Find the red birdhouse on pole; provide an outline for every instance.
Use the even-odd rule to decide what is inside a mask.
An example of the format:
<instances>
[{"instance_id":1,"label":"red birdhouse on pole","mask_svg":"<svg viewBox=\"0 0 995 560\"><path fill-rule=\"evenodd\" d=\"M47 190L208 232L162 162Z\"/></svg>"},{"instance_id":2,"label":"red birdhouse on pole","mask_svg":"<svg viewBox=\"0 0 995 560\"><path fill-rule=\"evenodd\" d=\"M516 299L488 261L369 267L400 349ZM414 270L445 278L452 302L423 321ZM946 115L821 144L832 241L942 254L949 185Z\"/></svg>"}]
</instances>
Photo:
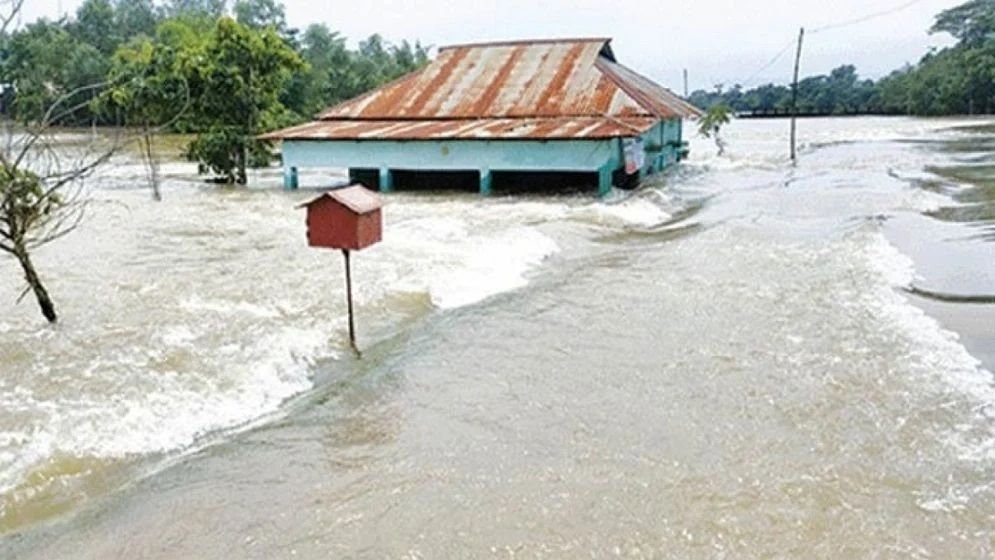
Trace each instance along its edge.
<instances>
[{"instance_id":1,"label":"red birdhouse on pole","mask_svg":"<svg viewBox=\"0 0 995 560\"><path fill-rule=\"evenodd\" d=\"M349 319L349 336L352 347L356 350L351 281L350 251L363 249L382 240L382 201L379 195L360 185L353 185L325 193L300 206L307 209L306 221L308 242L310 246L342 250L345 262L347 298Z\"/></svg>"}]
</instances>

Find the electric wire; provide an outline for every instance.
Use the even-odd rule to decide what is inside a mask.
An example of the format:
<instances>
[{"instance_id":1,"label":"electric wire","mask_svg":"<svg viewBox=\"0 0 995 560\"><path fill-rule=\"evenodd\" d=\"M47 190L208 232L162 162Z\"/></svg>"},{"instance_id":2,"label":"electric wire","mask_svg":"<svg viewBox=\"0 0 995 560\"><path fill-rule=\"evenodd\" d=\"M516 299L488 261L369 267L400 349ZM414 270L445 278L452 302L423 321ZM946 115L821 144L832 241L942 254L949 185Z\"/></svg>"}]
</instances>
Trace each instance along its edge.
<instances>
[{"instance_id":1,"label":"electric wire","mask_svg":"<svg viewBox=\"0 0 995 560\"><path fill-rule=\"evenodd\" d=\"M751 84L754 79L777 63L790 49L790 48L796 44L796 40L792 39L767 63L755 72L748 78L736 83L738 83L745 87Z\"/></svg>"},{"instance_id":2,"label":"electric wire","mask_svg":"<svg viewBox=\"0 0 995 560\"><path fill-rule=\"evenodd\" d=\"M922 2L926 0L909 0L909 1L889 9L864 15L859 17L805 30L807 34L816 34L822 32L844 28L889 15L902 11ZM797 44L797 39L793 38L768 62L762 66L745 80L734 82L745 87L749 85L759 76L775 64L789 51L791 47Z\"/></svg>"},{"instance_id":3,"label":"electric wire","mask_svg":"<svg viewBox=\"0 0 995 560\"><path fill-rule=\"evenodd\" d=\"M887 16L904 10L912 6L922 2L925 0L911 0L891 9L877 12L849 20L845 20L837 23L826 25L812 29L808 32L813 34L821 32L850 26L865 22L874 19Z\"/></svg>"}]
</instances>

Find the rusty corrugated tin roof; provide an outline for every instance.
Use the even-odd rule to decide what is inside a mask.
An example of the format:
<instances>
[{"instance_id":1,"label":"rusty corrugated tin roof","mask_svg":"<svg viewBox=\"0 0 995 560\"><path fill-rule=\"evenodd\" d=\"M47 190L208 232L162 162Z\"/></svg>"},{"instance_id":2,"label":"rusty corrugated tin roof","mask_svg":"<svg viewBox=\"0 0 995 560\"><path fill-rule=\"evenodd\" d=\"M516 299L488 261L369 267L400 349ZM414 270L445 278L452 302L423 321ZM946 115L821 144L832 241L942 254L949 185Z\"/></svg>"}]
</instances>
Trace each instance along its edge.
<instances>
[{"instance_id":1,"label":"rusty corrugated tin roof","mask_svg":"<svg viewBox=\"0 0 995 560\"><path fill-rule=\"evenodd\" d=\"M269 140L284 139L308 140L367 139L407 140L420 139L517 139L521 138L544 139L600 139L639 135L649 129L658 121L655 117L582 117L481 119L365 120L356 119L315 121L268 134L260 138Z\"/></svg>"},{"instance_id":2,"label":"rusty corrugated tin roof","mask_svg":"<svg viewBox=\"0 0 995 560\"><path fill-rule=\"evenodd\" d=\"M599 138L636 135L650 127L655 120L696 116L701 112L656 83L616 63L607 38L565 39L459 45L441 48L435 60L426 67L371 92L332 107L319 115L319 121L265 135L266 139L375 138L411 139L426 138Z\"/></svg>"},{"instance_id":3,"label":"rusty corrugated tin roof","mask_svg":"<svg viewBox=\"0 0 995 560\"><path fill-rule=\"evenodd\" d=\"M668 89L620 64L605 58L601 58L595 63L599 70L614 81L617 85L641 106L648 109L657 116L665 117L669 114L682 117L696 117L702 115L702 111L684 100Z\"/></svg>"}]
</instances>

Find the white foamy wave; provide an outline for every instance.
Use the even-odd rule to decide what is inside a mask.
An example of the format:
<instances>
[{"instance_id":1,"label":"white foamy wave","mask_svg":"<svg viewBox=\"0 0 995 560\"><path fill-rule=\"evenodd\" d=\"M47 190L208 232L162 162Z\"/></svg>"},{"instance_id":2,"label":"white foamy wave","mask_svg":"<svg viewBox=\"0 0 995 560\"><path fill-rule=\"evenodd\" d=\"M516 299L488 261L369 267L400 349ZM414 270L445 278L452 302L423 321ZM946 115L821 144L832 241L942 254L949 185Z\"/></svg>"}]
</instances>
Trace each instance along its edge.
<instances>
[{"instance_id":1,"label":"white foamy wave","mask_svg":"<svg viewBox=\"0 0 995 560\"><path fill-rule=\"evenodd\" d=\"M244 301L205 300L198 296L194 295L181 302L181 306L184 310L191 311L207 311L220 314L243 313L259 318L275 318L280 316L279 312L270 308Z\"/></svg>"},{"instance_id":2,"label":"white foamy wave","mask_svg":"<svg viewBox=\"0 0 995 560\"><path fill-rule=\"evenodd\" d=\"M625 226L650 227L671 220L672 214L658 203L641 197L632 197L622 202L613 204L593 204L580 213L598 223L611 224L617 224Z\"/></svg>"},{"instance_id":3,"label":"white foamy wave","mask_svg":"<svg viewBox=\"0 0 995 560\"><path fill-rule=\"evenodd\" d=\"M527 282L527 273L560 249L550 237L531 227L516 227L486 234L477 233L472 224L462 220L445 220L410 220L397 224L393 231L388 230L387 249L407 255L406 263L396 270L386 271L384 277L396 291L428 292L435 307L447 309L473 304L494 295L524 286Z\"/></svg>"},{"instance_id":4,"label":"white foamy wave","mask_svg":"<svg viewBox=\"0 0 995 560\"><path fill-rule=\"evenodd\" d=\"M991 372L987 371L979 360L970 354L961 342L957 334L945 328L895 289L908 286L915 277L914 262L887 241L882 233L874 232L860 255L872 271L883 280L882 284L870 294L865 303L873 312L909 341L916 358L914 365L928 378L939 381L947 388L955 390L974 402L979 427L990 435L985 438L967 438L957 429L951 429L950 442L958 448L963 459L995 459L995 428L982 412L995 404L995 386Z\"/></svg>"},{"instance_id":5,"label":"white foamy wave","mask_svg":"<svg viewBox=\"0 0 995 560\"><path fill-rule=\"evenodd\" d=\"M213 434L239 430L280 413L286 400L312 388L315 361L335 357L333 339L342 333L342 298L328 296L343 284L333 279L334 289L325 286L329 269L326 257L298 241L275 250L294 265L292 276L275 277L289 269L282 264L260 273L274 261L270 254L252 261L251 288L237 283L230 287L210 282L229 265L207 259L190 284L196 288L159 286L141 298L159 305L127 329L119 330L105 317L85 345L75 345L76 324L66 323L63 331L39 328L36 335L48 346L25 366L28 374L0 387L0 494L20 487L55 457L92 458L101 461L167 452L173 454L211 443ZM355 286L357 304L375 306L400 292L414 291L428 294L435 306L446 309L467 305L527 284L530 274L560 247L538 226L569 213L568 204L473 199L465 201L413 201L389 210L385 242L356 260L355 267L361 281ZM299 222L299 214L287 219L281 205L278 215L242 216L261 223L246 230L267 232L266 226L283 232ZM268 199L260 198L253 212L272 212ZM251 247L260 246L252 239L239 239ZM48 361L47 355L63 355L60 361ZM286 278L305 279L298 286ZM20 495L33 489L12 490Z\"/></svg>"},{"instance_id":6,"label":"white foamy wave","mask_svg":"<svg viewBox=\"0 0 995 560\"><path fill-rule=\"evenodd\" d=\"M545 259L559 251L559 245L539 226L567 215L570 210L567 205L560 203L488 200L475 199L467 202L426 203L415 200L407 201L403 207L389 209L384 242L377 252L382 260L375 270L387 292L426 292L435 306L442 309L450 309L475 303L497 294L519 288L527 284L529 273L539 267Z\"/></svg>"},{"instance_id":7,"label":"white foamy wave","mask_svg":"<svg viewBox=\"0 0 995 560\"><path fill-rule=\"evenodd\" d=\"M468 257L458 269L443 272L436 278L429 280L429 290L433 302L438 308L448 309L472 304L499 293L519 288L527 284L527 273L560 249L552 239L532 228L520 228L505 232L492 239L470 241L466 247Z\"/></svg>"},{"instance_id":8,"label":"white foamy wave","mask_svg":"<svg viewBox=\"0 0 995 560\"><path fill-rule=\"evenodd\" d=\"M659 188L648 187L630 194L618 195L607 201L597 201L577 208L571 213L571 218L600 225L642 228L649 228L669 222L676 215L686 210L686 202L663 187Z\"/></svg>"},{"instance_id":9,"label":"white foamy wave","mask_svg":"<svg viewBox=\"0 0 995 560\"><path fill-rule=\"evenodd\" d=\"M114 424L120 436L108 439L102 422L91 422L75 434L76 443L73 451L77 453L116 457L128 454L170 450L188 446L199 436L211 431L229 428L248 422L261 415L273 412L286 399L310 388L312 384L310 373L314 357L322 355L328 338L318 331L289 327L259 339L248 348L233 345L221 347L214 359L230 364L231 374L219 379L191 378L174 373L162 375L159 391L132 400L106 419ZM98 419L108 411L101 405L94 413Z\"/></svg>"},{"instance_id":10,"label":"white foamy wave","mask_svg":"<svg viewBox=\"0 0 995 560\"><path fill-rule=\"evenodd\" d=\"M42 398L23 388L0 394L0 402L8 412L16 412L14 404L35 416L30 432L0 434L0 464L5 465L0 474L0 492L8 491L22 479L28 470L53 456L120 458L132 455L172 451L189 447L206 433L235 428L277 411L283 401L312 387L311 370L315 357L330 357L326 335L316 330L284 328L272 334L262 336L248 347L233 344L214 349L202 359L215 363L222 376L208 377L193 372L161 371L156 373L154 381L142 386L124 386L106 400L95 400L87 396L63 396L54 399ZM120 355L114 361L136 371L149 371L147 363L139 355ZM162 338L180 344L193 340L194 334L184 329L168 329ZM146 359L161 359L153 353Z\"/></svg>"},{"instance_id":11,"label":"white foamy wave","mask_svg":"<svg viewBox=\"0 0 995 560\"><path fill-rule=\"evenodd\" d=\"M953 201L949 196L943 194L920 189L909 190L902 206L910 210L922 213L934 212L944 207L950 206Z\"/></svg>"},{"instance_id":12,"label":"white foamy wave","mask_svg":"<svg viewBox=\"0 0 995 560\"><path fill-rule=\"evenodd\" d=\"M913 259L902 253L887 240L884 235L879 232L874 232L870 241L864 245L861 255L871 269L887 281L888 286L892 288L903 288L909 286L915 278L915 269Z\"/></svg>"}]
</instances>

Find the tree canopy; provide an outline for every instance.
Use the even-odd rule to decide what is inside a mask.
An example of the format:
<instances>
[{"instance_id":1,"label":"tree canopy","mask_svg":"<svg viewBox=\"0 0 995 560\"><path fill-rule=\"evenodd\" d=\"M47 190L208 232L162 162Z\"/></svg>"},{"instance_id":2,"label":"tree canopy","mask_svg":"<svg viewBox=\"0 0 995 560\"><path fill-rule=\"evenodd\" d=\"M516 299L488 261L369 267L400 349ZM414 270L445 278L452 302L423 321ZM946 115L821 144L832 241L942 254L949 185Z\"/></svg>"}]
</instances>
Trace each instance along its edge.
<instances>
[{"instance_id":1,"label":"tree canopy","mask_svg":"<svg viewBox=\"0 0 995 560\"><path fill-rule=\"evenodd\" d=\"M72 110L55 116L54 125L125 125L152 131L168 124L173 130L198 134L186 153L219 179L244 183L246 166L263 165L269 161L270 149L254 140L256 135L272 127L300 122L331 105L378 86L428 62L428 50L417 43L392 43L376 34L350 48L346 39L323 24L310 25L302 35L287 25L284 6L277 0L184 0L84 0L72 18L41 19L0 37L0 110L4 116L31 123L40 119L55 100L69 97Z\"/></svg>"},{"instance_id":2,"label":"tree canopy","mask_svg":"<svg viewBox=\"0 0 995 560\"><path fill-rule=\"evenodd\" d=\"M26 122L39 118L48 101L82 87L110 81L121 76L119 50L132 50L144 38L155 49L167 46L176 58L221 55L223 50L203 50L223 19L248 29L244 37L258 37L272 48L279 42L305 62L291 68L288 76L280 73L282 84L276 94L290 121L302 121L326 107L353 96L420 67L428 61L428 48L404 40L394 44L377 34L356 42L355 48L349 47L347 39L323 24L310 25L303 33L287 25L284 5L278 0L95 0L84 0L72 17L53 20L44 18L0 35L0 90L7 90L8 101L0 105L3 115ZM58 123L64 125L100 124L120 125L119 115L103 106L85 107ZM189 117L176 124L178 128L192 133L212 125ZM233 61L201 59L197 60L215 68ZM88 94L80 96L79 102L98 96Z\"/></svg>"},{"instance_id":3,"label":"tree canopy","mask_svg":"<svg viewBox=\"0 0 995 560\"><path fill-rule=\"evenodd\" d=\"M222 18L201 51L203 63L189 68L189 79L199 93L196 98L195 110L200 126L206 128L187 150L190 157L210 167L213 172L231 182L246 183L246 167L269 164L269 149L253 139L260 132L295 120L280 101L280 95L293 73L304 70L305 64L298 54L283 41L272 27L257 32L229 18Z\"/></svg>"}]
</instances>

